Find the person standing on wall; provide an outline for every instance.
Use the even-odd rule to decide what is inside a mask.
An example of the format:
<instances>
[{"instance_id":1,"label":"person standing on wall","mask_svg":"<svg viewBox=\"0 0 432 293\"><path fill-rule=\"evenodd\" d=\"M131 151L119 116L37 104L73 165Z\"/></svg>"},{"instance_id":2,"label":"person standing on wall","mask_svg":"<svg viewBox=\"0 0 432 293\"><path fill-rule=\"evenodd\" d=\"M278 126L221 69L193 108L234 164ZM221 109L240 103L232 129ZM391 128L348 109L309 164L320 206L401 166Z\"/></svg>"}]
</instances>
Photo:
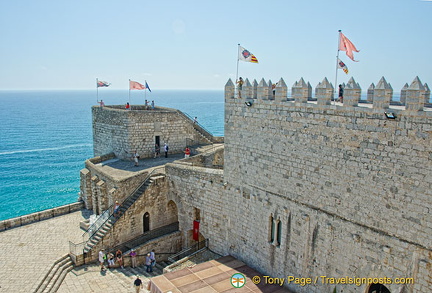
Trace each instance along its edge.
<instances>
[{"instance_id":1,"label":"person standing on wall","mask_svg":"<svg viewBox=\"0 0 432 293\"><path fill-rule=\"evenodd\" d=\"M343 102L344 94L344 90L342 84L339 84L339 95L338 93L339 100L342 104Z\"/></svg>"},{"instance_id":2,"label":"person standing on wall","mask_svg":"<svg viewBox=\"0 0 432 293\"><path fill-rule=\"evenodd\" d=\"M239 80L237 81L238 87L238 93L240 99L241 97L242 86L244 82L241 76L240 78L239 76Z\"/></svg>"},{"instance_id":3,"label":"person standing on wall","mask_svg":"<svg viewBox=\"0 0 432 293\"><path fill-rule=\"evenodd\" d=\"M168 158L168 155L169 147L167 143L165 143L164 146L165 158Z\"/></svg>"}]
</instances>

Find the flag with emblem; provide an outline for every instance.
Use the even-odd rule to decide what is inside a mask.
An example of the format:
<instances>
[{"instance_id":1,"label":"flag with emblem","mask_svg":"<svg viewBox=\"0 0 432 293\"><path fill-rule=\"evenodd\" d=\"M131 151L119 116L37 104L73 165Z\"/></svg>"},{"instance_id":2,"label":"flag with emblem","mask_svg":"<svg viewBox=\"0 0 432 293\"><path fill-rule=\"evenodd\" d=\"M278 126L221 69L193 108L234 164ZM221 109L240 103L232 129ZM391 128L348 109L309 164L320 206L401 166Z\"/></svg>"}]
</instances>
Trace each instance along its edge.
<instances>
[{"instance_id":1,"label":"flag with emblem","mask_svg":"<svg viewBox=\"0 0 432 293\"><path fill-rule=\"evenodd\" d=\"M249 51L244 48L245 47L239 46L239 53L238 60L244 61L247 62L258 63L258 61L256 57Z\"/></svg>"},{"instance_id":2,"label":"flag with emblem","mask_svg":"<svg viewBox=\"0 0 432 293\"><path fill-rule=\"evenodd\" d=\"M347 75L349 71L345 63L338 58L338 69L342 69Z\"/></svg>"}]
</instances>

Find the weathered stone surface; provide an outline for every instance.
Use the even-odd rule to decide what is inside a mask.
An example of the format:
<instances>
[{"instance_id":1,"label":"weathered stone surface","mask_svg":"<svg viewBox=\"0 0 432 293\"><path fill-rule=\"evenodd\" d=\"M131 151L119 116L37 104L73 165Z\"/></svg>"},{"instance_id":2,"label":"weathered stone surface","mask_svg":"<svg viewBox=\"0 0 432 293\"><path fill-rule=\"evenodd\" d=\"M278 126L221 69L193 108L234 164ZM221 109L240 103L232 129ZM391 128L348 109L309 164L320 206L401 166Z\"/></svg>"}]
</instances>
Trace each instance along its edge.
<instances>
[{"instance_id":1,"label":"weathered stone surface","mask_svg":"<svg viewBox=\"0 0 432 293\"><path fill-rule=\"evenodd\" d=\"M388 120L380 109L387 107L388 97L384 92L382 105L359 106L361 87L352 77L345 87L344 105L340 106L328 105L329 85L324 81L318 85L326 90L316 103L307 100L309 88L303 79L293 85L294 102L283 100L276 89L275 100L264 99L268 85L263 78L256 89L258 99L253 100L253 107L244 107L245 100L231 98L234 86L227 82L225 97L225 147L223 160L220 151L181 162L165 165L166 177L152 185L122 218L100 245L112 245L142 233L143 217L146 212L151 215L151 229L179 220L181 233L181 247L192 245L192 222L199 219L201 237L210 239L210 249L223 255L230 254L261 272L274 276L315 277L325 275L329 277L415 277L416 283L405 288L414 292L432 292L431 281L432 220L429 213L432 209L432 144L432 111L413 110L411 105L421 103L421 82L415 82L407 91L407 110L393 109L398 119ZM336 285L319 283L314 286L287 285L295 292L332 292ZM85 166L90 171L93 185L103 179L107 190L123 188L105 175ZM351 292L367 292L367 284L336 286L338 291ZM389 283L390 292L401 292L405 286ZM390 90L391 86L383 82L374 88ZM100 195L101 189L95 189L96 197L110 195ZM138 177L131 186L140 183Z\"/></svg>"}]
</instances>

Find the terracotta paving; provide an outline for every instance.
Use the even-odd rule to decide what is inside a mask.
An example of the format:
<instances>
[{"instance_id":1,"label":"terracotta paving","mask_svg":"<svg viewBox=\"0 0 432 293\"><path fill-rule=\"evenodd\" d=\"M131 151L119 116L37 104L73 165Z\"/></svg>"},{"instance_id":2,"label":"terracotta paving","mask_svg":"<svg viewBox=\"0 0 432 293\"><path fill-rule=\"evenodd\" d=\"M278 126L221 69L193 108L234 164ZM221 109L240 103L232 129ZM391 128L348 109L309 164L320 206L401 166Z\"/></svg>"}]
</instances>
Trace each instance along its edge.
<instances>
[{"instance_id":1,"label":"terracotta paving","mask_svg":"<svg viewBox=\"0 0 432 293\"><path fill-rule=\"evenodd\" d=\"M200 293L223 292L234 292L238 293L245 292L258 292L287 293L291 292L287 289L276 285L265 284L264 279L262 275L239 260L231 256L226 256L221 258L202 263L190 268L185 268L181 270L164 274L151 279L147 289L152 293ZM235 274L242 274L245 278L240 280L240 282L232 285L231 278ZM251 278L257 279L257 275L261 281L255 285Z\"/></svg>"}]
</instances>

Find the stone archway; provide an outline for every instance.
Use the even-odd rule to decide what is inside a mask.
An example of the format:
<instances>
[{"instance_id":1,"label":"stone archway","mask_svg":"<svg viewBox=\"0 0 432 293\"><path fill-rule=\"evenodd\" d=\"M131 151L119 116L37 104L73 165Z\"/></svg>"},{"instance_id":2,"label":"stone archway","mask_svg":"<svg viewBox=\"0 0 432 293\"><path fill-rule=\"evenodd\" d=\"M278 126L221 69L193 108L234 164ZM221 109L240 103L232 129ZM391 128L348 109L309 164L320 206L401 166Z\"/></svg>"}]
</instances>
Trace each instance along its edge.
<instances>
[{"instance_id":1,"label":"stone archway","mask_svg":"<svg viewBox=\"0 0 432 293\"><path fill-rule=\"evenodd\" d=\"M167 219L167 224L171 224L177 222L178 222L178 211L177 206L173 200L170 200L167 205L167 211L166 215Z\"/></svg>"},{"instance_id":2,"label":"stone archway","mask_svg":"<svg viewBox=\"0 0 432 293\"><path fill-rule=\"evenodd\" d=\"M381 284L377 283L379 284L372 284L369 288L367 292L368 293L391 293L389 289L385 286Z\"/></svg>"},{"instance_id":3,"label":"stone archway","mask_svg":"<svg viewBox=\"0 0 432 293\"><path fill-rule=\"evenodd\" d=\"M149 231L150 231L150 216L148 212L146 212L143 216L143 233L145 233Z\"/></svg>"}]
</instances>

